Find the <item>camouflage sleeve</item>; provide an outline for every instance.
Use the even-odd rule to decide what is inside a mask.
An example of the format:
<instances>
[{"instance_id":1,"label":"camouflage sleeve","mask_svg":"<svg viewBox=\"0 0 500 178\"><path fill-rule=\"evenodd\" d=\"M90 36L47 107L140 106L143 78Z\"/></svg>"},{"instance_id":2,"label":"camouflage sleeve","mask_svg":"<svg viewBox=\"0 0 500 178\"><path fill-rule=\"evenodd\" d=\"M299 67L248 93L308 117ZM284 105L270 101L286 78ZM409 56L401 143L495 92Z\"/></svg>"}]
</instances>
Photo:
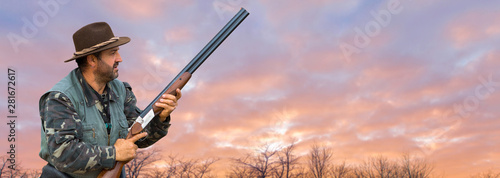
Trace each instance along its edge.
<instances>
[{"instance_id":1,"label":"camouflage sleeve","mask_svg":"<svg viewBox=\"0 0 500 178\"><path fill-rule=\"evenodd\" d=\"M111 168L114 166L115 158L115 148L112 146L100 146L94 145L80 141L83 135L82 126L81 121L73 105L67 96L59 92L50 92L42 104L42 108L40 112L44 126L46 139L47 139L48 149L50 155L47 160L59 170L65 172L79 173L79 174L103 168Z\"/></svg>"},{"instance_id":2,"label":"camouflage sleeve","mask_svg":"<svg viewBox=\"0 0 500 178\"><path fill-rule=\"evenodd\" d=\"M170 116L168 116L164 122L160 122L156 115L151 122L143 129L149 134L145 139L141 139L136 142L136 145L141 148L147 147L153 144L159 140L163 137L168 134L168 129L170 126ZM133 124L142 111L136 106L137 100L133 92L131 86L127 82L123 82L126 88L126 99L124 105L124 112L127 118L128 123L129 127Z\"/></svg>"}]
</instances>

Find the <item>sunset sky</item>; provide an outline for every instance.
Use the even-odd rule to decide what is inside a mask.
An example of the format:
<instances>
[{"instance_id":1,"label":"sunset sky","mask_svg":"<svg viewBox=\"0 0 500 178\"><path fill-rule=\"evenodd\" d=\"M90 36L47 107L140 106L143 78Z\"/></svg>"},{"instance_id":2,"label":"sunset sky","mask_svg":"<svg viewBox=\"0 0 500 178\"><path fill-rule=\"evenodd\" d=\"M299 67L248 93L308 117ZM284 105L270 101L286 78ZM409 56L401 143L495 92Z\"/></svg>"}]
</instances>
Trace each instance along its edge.
<instances>
[{"instance_id":1,"label":"sunset sky","mask_svg":"<svg viewBox=\"0 0 500 178\"><path fill-rule=\"evenodd\" d=\"M38 98L77 66L74 62L64 63L74 52L72 34L86 24L101 21L108 22L116 36L129 36L131 42L119 48L123 61L119 66L120 74L119 79L130 83L138 99L138 106L143 109L232 17L242 6L251 13L247 18L195 73L183 91L183 97L172 116L172 125L167 136L154 145L166 155L177 154L189 158L201 158L216 157L225 158L241 156L265 144L286 145L296 138L298 155L306 153L313 143L318 143L333 148L336 159L354 163L379 154L395 159L406 151L426 158L435 165L434 173L448 177L463 177L489 170L500 170L500 72L500 1L446 0L318 0L304 1L224 0L146 1L124 0L85 1L65 0L10 1L2 0L0 8L0 48L2 72L0 76L0 102L2 122L0 126L0 148L2 156L9 150L7 108L7 67L16 70L16 158L24 168L41 168L45 163L38 155L40 144L40 119L38 111Z\"/></svg>"}]
</instances>

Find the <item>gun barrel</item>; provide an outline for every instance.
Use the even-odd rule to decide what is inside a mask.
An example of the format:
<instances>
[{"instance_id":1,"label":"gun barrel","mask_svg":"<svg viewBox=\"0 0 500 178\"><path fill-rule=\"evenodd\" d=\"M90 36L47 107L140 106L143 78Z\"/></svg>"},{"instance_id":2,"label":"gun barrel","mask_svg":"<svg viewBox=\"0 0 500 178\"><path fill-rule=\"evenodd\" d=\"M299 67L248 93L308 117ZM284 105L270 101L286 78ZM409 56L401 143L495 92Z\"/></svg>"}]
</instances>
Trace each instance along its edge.
<instances>
[{"instance_id":1,"label":"gun barrel","mask_svg":"<svg viewBox=\"0 0 500 178\"><path fill-rule=\"evenodd\" d=\"M139 116L144 117L150 109L152 109L153 104L157 102L161 96L172 86L174 82L178 80L180 76L186 72L193 74L198 68L217 48L221 44L238 26L249 14L243 7L222 29L221 29L203 49L185 66L183 70L181 70L178 74L162 91L144 110Z\"/></svg>"},{"instance_id":2,"label":"gun barrel","mask_svg":"<svg viewBox=\"0 0 500 178\"><path fill-rule=\"evenodd\" d=\"M193 59L194 63L195 64L186 66L186 72L193 74L200 65L209 57L226 38L235 30L238 26L249 14L244 8L242 8L214 37Z\"/></svg>"}]
</instances>

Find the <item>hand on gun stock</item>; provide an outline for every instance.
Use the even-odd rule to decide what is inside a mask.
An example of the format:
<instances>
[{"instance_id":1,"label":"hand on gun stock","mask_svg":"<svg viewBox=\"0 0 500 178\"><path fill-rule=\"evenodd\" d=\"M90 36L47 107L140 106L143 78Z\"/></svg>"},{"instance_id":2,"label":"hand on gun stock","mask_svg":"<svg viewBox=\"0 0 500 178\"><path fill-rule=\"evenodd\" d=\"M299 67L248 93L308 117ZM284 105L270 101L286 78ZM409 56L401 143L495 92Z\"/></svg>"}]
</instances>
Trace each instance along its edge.
<instances>
[{"instance_id":1,"label":"hand on gun stock","mask_svg":"<svg viewBox=\"0 0 500 178\"><path fill-rule=\"evenodd\" d=\"M127 162L135 158L138 147L135 143L138 140L142 138L147 136L147 135L148 134L145 132L138 134L128 139L117 139L114 145L116 152L116 161L123 161Z\"/></svg>"}]
</instances>

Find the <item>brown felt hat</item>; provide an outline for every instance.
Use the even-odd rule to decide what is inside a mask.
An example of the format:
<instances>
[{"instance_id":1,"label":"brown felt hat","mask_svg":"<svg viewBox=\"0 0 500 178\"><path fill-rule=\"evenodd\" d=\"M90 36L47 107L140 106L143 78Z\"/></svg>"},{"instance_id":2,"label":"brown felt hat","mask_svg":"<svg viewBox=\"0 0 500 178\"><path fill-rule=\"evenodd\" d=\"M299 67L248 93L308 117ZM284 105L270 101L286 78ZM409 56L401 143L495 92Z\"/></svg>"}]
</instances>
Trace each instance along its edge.
<instances>
[{"instance_id":1,"label":"brown felt hat","mask_svg":"<svg viewBox=\"0 0 500 178\"><path fill-rule=\"evenodd\" d=\"M110 26L105 22L95 22L97 23L92 23L85 26L81 28L73 34L73 40L75 47L76 52L74 53L73 57L63 62L68 62L76 59L82 57L98 52L115 47L128 43L131 39L128 37L115 37L112 31Z\"/></svg>"}]
</instances>

